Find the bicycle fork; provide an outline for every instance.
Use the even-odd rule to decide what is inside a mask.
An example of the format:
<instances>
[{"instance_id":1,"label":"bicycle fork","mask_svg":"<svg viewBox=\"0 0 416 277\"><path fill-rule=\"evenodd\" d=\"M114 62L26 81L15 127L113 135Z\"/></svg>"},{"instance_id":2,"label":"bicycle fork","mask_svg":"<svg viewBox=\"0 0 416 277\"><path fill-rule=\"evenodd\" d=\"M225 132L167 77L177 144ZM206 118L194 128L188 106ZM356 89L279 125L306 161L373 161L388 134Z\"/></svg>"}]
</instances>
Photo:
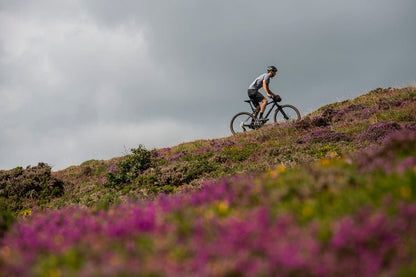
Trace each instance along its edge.
<instances>
[{"instance_id":1,"label":"bicycle fork","mask_svg":"<svg viewBox=\"0 0 416 277\"><path fill-rule=\"evenodd\" d=\"M283 107L279 106L279 110L282 114L285 119L285 120L289 120L289 118L282 108Z\"/></svg>"}]
</instances>

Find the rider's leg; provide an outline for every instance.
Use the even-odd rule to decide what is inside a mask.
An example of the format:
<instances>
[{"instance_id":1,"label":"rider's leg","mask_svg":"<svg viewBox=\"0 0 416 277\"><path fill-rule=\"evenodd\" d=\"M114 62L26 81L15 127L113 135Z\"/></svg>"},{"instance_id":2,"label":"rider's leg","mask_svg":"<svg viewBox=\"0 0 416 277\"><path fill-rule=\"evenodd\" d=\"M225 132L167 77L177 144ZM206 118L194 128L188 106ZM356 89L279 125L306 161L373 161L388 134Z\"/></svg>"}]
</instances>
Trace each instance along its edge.
<instances>
[{"instance_id":1,"label":"rider's leg","mask_svg":"<svg viewBox=\"0 0 416 277\"><path fill-rule=\"evenodd\" d=\"M258 106L255 106L255 110L253 114L254 118L257 118L257 116L259 112L261 109L260 105L256 105Z\"/></svg>"},{"instance_id":2,"label":"rider's leg","mask_svg":"<svg viewBox=\"0 0 416 277\"><path fill-rule=\"evenodd\" d=\"M264 101L267 105L267 101L264 97L260 92L256 91L255 97L256 103L256 112L255 117L256 119L259 112L260 110L260 112L261 117L264 111L265 107ZM262 102L260 107L259 102Z\"/></svg>"},{"instance_id":3,"label":"rider's leg","mask_svg":"<svg viewBox=\"0 0 416 277\"><path fill-rule=\"evenodd\" d=\"M264 98L263 97L261 106L260 111L260 117L258 118L262 118L263 116L264 111L266 106L268 102L266 98Z\"/></svg>"}]
</instances>

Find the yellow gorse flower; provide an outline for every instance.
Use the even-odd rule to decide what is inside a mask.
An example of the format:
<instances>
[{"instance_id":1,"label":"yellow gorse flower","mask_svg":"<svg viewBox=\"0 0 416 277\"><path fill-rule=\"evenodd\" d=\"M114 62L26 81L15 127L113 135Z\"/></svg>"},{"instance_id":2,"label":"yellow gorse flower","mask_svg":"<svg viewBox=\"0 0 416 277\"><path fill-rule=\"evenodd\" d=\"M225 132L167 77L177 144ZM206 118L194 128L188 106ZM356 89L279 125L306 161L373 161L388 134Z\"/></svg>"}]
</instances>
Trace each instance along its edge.
<instances>
[{"instance_id":1,"label":"yellow gorse flower","mask_svg":"<svg viewBox=\"0 0 416 277\"><path fill-rule=\"evenodd\" d=\"M326 159L322 159L320 162L321 167L322 166L326 166L330 165L330 160L325 158Z\"/></svg>"},{"instance_id":2,"label":"yellow gorse flower","mask_svg":"<svg viewBox=\"0 0 416 277\"><path fill-rule=\"evenodd\" d=\"M287 168L286 167L285 165L281 164L277 166L277 170L280 174L281 173L285 172Z\"/></svg>"},{"instance_id":3,"label":"yellow gorse flower","mask_svg":"<svg viewBox=\"0 0 416 277\"><path fill-rule=\"evenodd\" d=\"M30 209L24 209L26 210L22 210L21 213L20 211L18 215L21 216L31 216L32 212L32 210Z\"/></svg>"},{"instance_id":4,"label":"yellow gorse flower","mask_svg":"<svg viewBox=\"0 0 416 277\"><path fill-rule=\"evenodd\" d=\"M335 151L331 151L327 153L326 157L329 159L334 159L339 157L339 154Z\"/></svg>"},{"instance_id":5,"label":"yellow gorse flower","mask_svg":"<svg viewBox=\"0 0 416 277\"><path fill-rule=\"evenodd\" d=\"M56 268L53 268L45 272L44 276L53 277L58 277L62 276L62 274L60 270Z\"/></svg>"},{"instance_id":6,"label":"yellow gorse flower","mask_svg":"<svg viewBox=\"0 0 416 277\"><path fill-rule=\"evenodd\" d=\"M269 177L273 178L274 179L275 179L282 173L286 171L286 166L285 166L282 164L281 164L277 166L275 170L271 169L270 170L268 173Z\"/></svg>"},{"instance_id":7,"label":"yellow gorse flower","mask_svg":"<svg viewBox=\"0 0 416 277\"><path fill-rule=\"evenodd\" d=\"M224 201L220 201L222 202L219 202L217 206L218 210L220 213L224 213L228 211L229 207L229 206L228 202Z\"/></svg>"},{"instance_id":8,"label":"yellow gorse flower","mask_svg":"<svg viewBox=\"0 0 416 277\"><path fill-rule=\"evenodd\" d=\"M276 179L277 178L279 174L278 174L277 170L270 170L269 172L269 176L274 179Z\"/></svg>"}]
</instances>

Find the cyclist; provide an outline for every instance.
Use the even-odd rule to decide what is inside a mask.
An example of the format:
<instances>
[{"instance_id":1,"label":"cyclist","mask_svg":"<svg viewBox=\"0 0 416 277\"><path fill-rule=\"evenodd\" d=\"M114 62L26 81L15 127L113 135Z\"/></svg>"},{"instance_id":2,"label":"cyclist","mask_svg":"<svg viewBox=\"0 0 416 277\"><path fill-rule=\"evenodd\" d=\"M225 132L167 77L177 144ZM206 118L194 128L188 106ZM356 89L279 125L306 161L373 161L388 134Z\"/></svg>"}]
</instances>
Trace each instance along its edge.
<instances>
[{"instance_id":1,"label":"cyclist","mask_svg":"<svg viewBox=\"0 0 416 277\"><path fill-rule=\"evenodd\" d=\"M266 106L268 102L266 98L259 92L259 89L263 88L266 93L268 97L272 98L276 97L278 102L280 100L280 96L276 95L269 89L269 85L270 79L276 76L278 69L274 66L267 66L267 73L262 74L255 79L250 85L248 89L248 96L252 101L256 109L254 115L255 119L259 113L259 120L266 121L268 120L263 118L263 114ZM259 102L263 102L260 107Z\"/></svg>"}]
</instances>

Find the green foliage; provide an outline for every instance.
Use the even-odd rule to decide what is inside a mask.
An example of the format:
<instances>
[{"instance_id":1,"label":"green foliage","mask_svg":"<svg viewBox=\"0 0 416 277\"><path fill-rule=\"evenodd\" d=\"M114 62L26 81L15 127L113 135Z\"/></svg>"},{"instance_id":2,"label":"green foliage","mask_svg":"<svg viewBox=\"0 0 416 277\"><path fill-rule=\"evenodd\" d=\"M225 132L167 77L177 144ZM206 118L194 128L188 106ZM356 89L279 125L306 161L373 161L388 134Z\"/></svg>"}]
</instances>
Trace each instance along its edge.
<instances>
[{"instance_id":1,"label":"green foliage","mask_svg":"<svg viewBox=\"0 0 416 277\"><path fill-rule=\"evenodd\" d=\"M408 108L406 109L391 109L379 111L379 112L375 114L377 121L387 121L404 122L408 122L416 120L413 108Z\"/></svg>"},{"instance_id":2,"label":"green foliage","mask_svg":"<svg viewBox=\"0 0 416 277\"><path fill-rule=\"evenodd\" d=\"M398 277L412 277L416 276L416 261L414 261L410 266L404 267L400 270Z\"/></svg>"},{"instance_id":3,"label":"green foliage","mask_svg":"<svg viewBox=\"0 0 416 277\"><path fill-rule=\"evenodd\" d=\"M90 161L83 162L80 166L81 172L78 174L81 176L85 176L89 177L94 176L100 176L104 173L106 169L102 162L103 161L92 160L88 160Z\"/></svg>"},{"instance_id":4,"label":"green foliage","mask_svg":"<svg viewBox=\"0 0 416 277\"><path fill-rule=\"evenodd\" d=\"M21 176L27 174L26 170L20 167L7 172L7 176L0 170L0 193L13 211L18 212L37 205L44 208L65 206L69 203L106 208L126 199L152 199L159 193L174 193L183 189L199 188L203 181L249 172L257 174L282 164L290 168L300 164L307 165L321 159L348 157L353 153L374 144L374 135L368 132L370 127L381 122L394 122L402 129L414 129L416 125L416 92L415 88L391 89L383 89L379 88L357 98L327 105L308 115L295 124L269 124L258 130L242 135L183 143L176 146L148 151L141 145L125 156L107 161L90 160L83 163L51 174L57 180L63 182L64 194L59 186L42 189L33 185L41 183L48 183L48 176L39 174L36 180ZM391 159L400 162L410 163L408 151L403 150ZM370 155L369 159L357 165L363 167L379 160ZM25 197L9 198L10 191ZM388 168L390 158L386 158L386 162L378 162ZM364 133L369 133L368 140L360 140ZM11 185L6 187L6 178ZM309 203L311 208L316 204ZM381 131L386 129L381 125Z\"/></svg>"},{"instance_id":5,"label":"green foliage","mask_svg":"<svg viewBox=\"0 0 416 277\"><path fill-rule=\"evenodd\" d=\"M390 213L395 214L399 203L406 202L413 203L416 199L416 170L409 170L402 174L387 174L383 172L361 172L354 166L348 165L342 160L331 160L323 159L320 163L286 170L278 175L277 179L274 171L259 182L264 186L263 193L271 196L272 201L271 205L276 213L289 212L296 215L300 223L305 223L315 219L324 223L349 214L357 213L364 208L381 208L390 209ZM256 202L264 204L264 199Z\"/></svg>"},{"instance_id":6,"label":"green foliage","mask_svg":"<svg viewBox=\"0 0 416 277\"><path fill-rule=\"evenodd\" d=\"M208 160L201 160L190 164L189 168L185 175L185 182L189 182L203 175L203 174L207 174L213 171L218 167L215 163L207 161Z\"/></svg>"},{"instance_id":7,"label":"green foliage","mask_svg":"<svg viewBox=\"0 0 416 277\"><path fill-rule=\"evenodd\" d=\"M51 176L51 167L44 163L40 163L36 166L32 167L28 166L25 170L21 166L8 171L0 171L0 197L5 198L9 208L13 211L18 211L24 208L25 204L23 202L31 201L32 203L43 204L56 197L63 195L64 191L63 182Z\"/></svg>"},{"instance_id":8,"label":"green foliage","mask_svg":"<svg viewBox=\"0 0 416 277\"><path fill-rule=\"evenodd\" d=\"M11 225L15 220L15 216L13 214L6 205L7 201L5 198L1 197L0 198L0 239L6 231L8 231Z\"/></svg>"},{"instance_id":9,"label":"green foliage","mask_svg":"<svg viewBox=\"0 0 416 277\"><path fill-rule=\"evenodd\" d=\"M107 194L103 196L102 196L99 201L98 200L97 206L99 209L106 210L111 206L116 204L120 204L120 200L119 202L116 198L115 200L115 195L111 194Z\"/></svg>"},{"instance_id":10,"label":"green foliage","mask_svg":"<svg viewBox=\"0 0 416 277\"><path fill-rule=\"evenodd\" d=\"M143 171L151 167L152 164L151 151L147 150L142 144L137 149L131 149L131 153L123 158L117 165L117 167L112 169L106 176L107 182L105 185L107 187L118 187L123 186L134 181Z\"/></svg>"},{"instance_id":11,"label":"green foliage","mask_svg":"<svg viewBox=\"0 0 416 277\"><path fill-rule=\"evenodd\" d=\"M77 275L74 273L81 268L84 262L83 257L79 255L79 253L73 250L69 250L64 253L60 255L55 255L44 258L37 268L35 268L36 275L41 276L61 276L61 270L64 269L65 273L69 275Z\"/></svg>"},{"instance_id":12,"label":"green foliage","mask_svg":"<svg viewBox=\"0 0 416 277\"><path fill-rule=\"evenodd\" d=\"M236 146L231 146L224 149L223 152L227 158L228 159L234 162L239 162L244 161L250 157L255 151L259 149L259 146L256 144L242 144L244 145Z\"/></svg>"},{"instance_id":13,"label":"green foliage","mask_svg":"<svg viewBox=\"0 0 416 277\"><path fill-rule=\"evenodd\" d=\"M39 267L31 272L35 275L77 275L77 271L96 262L95 253L115 254L120 260L111 259L111 255L103 257L106 265L108 261L116 263L132 257L130 250L136 251L131 264L159 255L149 264L150 270L161 260L182 264L195 256L199 249L195 244L225 238L212 249L215 258L224 242L236 242L237 250L254 236L244 237L245 232L270 227L272 222L282 219L282 227L295 224L301 227L293 236L295 241L305 237L303 231L310 229L325 249L333 247L335 234L341 229L337 224L345 223L347 234L350 230L349 220L357 221L350 239L356 236L359 243L365 233L371 247L373 234L384 227L373 229L370 215L382 214L395 219L401 212L416 215L416 154L415 90L377 89L351 101L328 105L300 124L272 124L247 134L225 138L184 143L175 147L149 151L142 146L131 150L131 154L107 162L91 160L57 175L73 182L64 196L53 202L53 207L61 207L74 203L92 208L93 213L110 216L107 233L114 233L98 250L80 246L74 253L70 247L48 256L39 255ZM41 166L35 170L18 168L5 172L0 170L0 238L5 231L11 233L10 226L15 220L16 210L20 216L30 216L32 205L49 206L51 200L61 193L58 186L38 184L52 184L50 170ZM414 230L405 235L394 231L394 240L399 237L410 246L398 249L402 257L416 257L414 246ZM415 276L416 263L409 259L400 270L398 276ZM354 246L347 240L345 251L341 248L334 257L341 260L333 263L335 269ZM132 204L139 206L124 224L116 221L130 209L122 209ZM230 270L216 273L220 276L239 276L239 272ZM156 197L161 193L173 193L182 192L174 197ZM360 222L366 223L367 219L371 228L364 232ZM143 198L155 201L134 203L129 202ZM274 240L278 236L264 239L265 246ZM249 243L244 247L257 249L258 245ZM254 259L264 254L254 250ZM217 268L224 266L223 260L218 259ZM387 260L397 254L392 252L386 254ZM139 228L145 228L134 235L130 234ZM121 212L115 217L111 217L121 207ZM118 224L118 228L111 229L112 224ZM125 240L115 242L121 235ZM91 250L91 257L83 256ZM128 205L115 206L129 201ZM223 235L234 228L235 232ZM59 242L60 236L52 238ZM389 240L381 236L382 242ZM97 238L98 242L106 235ZM92 245L98 248L99 242ZM305 274L300 270L298 276ZM121 230L127 230L123 236Z\"/></svg>"},{"instance_id":14,"label":"green foliage","mask_svg":"<svg viewBox=\"0 0 416 277\"><path fill-rule=\"evenodd\" d=\"M135 183L136 183L143 186L144 185L153 185L158 183L158 179L156 175L152 173L148 173L150 174L144 174L140 175L135 179Z\"/></svg>"}]
</instances>

